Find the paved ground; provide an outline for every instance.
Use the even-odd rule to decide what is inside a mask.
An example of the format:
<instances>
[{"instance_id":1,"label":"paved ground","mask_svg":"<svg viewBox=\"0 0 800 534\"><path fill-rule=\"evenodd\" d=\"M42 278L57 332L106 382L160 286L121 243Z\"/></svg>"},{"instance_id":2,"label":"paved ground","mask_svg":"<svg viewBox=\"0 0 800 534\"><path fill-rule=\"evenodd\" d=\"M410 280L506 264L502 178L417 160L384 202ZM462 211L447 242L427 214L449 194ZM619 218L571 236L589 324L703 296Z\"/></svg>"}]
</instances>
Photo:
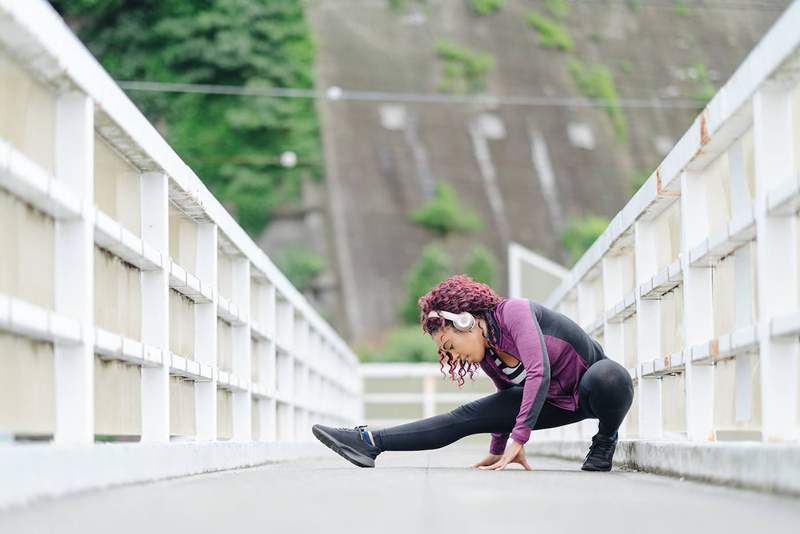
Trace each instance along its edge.
<instances>
[{"instance_id":1,"label":"paved ground","mask_svg":"<svg viewBox=\"0 0 800 534\"><path fill-rule=\"evenodd\" d=\"M310 532L389 533L510 532L518 533L619 532L674 533L699 532L762 532L768 527L770 534L797 532L800 521L800 500L714 486L635 472L584 473L578 463L542 458L530 458L535 471L525 472L517 465L504 471L479 471L466 467L484 455L484 447L452 446L432 451L383 453L374 469L359 469L336 455L302 462L289 462L88 493L54 501L40 503L0 515L0 532L6 534L43 533L135 533L184 532L201 533L244 532L297 533Z\"/></svg>"}]
</instances>

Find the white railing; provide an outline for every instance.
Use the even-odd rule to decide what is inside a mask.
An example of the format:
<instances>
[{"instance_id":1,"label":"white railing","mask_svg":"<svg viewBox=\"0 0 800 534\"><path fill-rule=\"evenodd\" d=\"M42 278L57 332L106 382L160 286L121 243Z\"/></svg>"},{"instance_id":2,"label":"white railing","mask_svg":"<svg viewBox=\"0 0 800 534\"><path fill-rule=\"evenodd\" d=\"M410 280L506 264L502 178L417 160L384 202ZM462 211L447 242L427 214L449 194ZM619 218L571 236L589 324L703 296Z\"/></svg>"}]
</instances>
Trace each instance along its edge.
<instances>
[{"instance_id":1,"label":"white railing","mask_svg":"<svg viewBox=\"0 0 800 534\"><path fill-rule=\"evenodd\" d=\"M494 392L495 387L484 373L479 369L474 375L474 382L466 375L464 384L461 389L447 376L443 375L437 363L366 363L360 365L360 373L364 383L365 422L376 428L397 425L447 412L455 407Z\"/></svg>"},{"instance_id":2,"label":"white railing","mask_svg":"<svg viewBox=\"0 0 800 534\"><path fill-rule=\"evenodd\" d=\"M798 263L800 252L800 86L800 3L794 1L705 109L661 164L576 265L545 304L569 316L603 344L608 355L624 364L636 381L636 399L623 427L623 436L649 439L673 438L696 442L721 440L796 441L800 435L800 365L798 361L798 337L800 333L800 291ZM557 438L571 437L571 429L554 429L547 432Z\"/></svg>"},{"instance_id":3,"label":"white railing","mask_svg":"<svg viewBox=\"0 0 800 534\"><path fill-rule=\"evenodd\" d=\"M105 72L44 0L0 0L0 313L0 431L18 445L0 455L10 466L39 447L19 444L26 438L49 440L56 446L92 446L96 439L137 441L136 447L113 444L135 456L137 446L184 441L211 447L212 458L199 466L186 462L148 471L151 478L267 460L274 449L251 449L243 456L213 456L225 440L240 443L295 443L309 441L311 423L352 424L363 417L357 357L238 225ZM11 486L0 488L0 503L81 484L53 473L21 495ZM11 478L3 464L4 481L13 485L29 474L15 469ZM87 482L94 485L137 478L128 474Z\"/></svg>"}]
</instances>

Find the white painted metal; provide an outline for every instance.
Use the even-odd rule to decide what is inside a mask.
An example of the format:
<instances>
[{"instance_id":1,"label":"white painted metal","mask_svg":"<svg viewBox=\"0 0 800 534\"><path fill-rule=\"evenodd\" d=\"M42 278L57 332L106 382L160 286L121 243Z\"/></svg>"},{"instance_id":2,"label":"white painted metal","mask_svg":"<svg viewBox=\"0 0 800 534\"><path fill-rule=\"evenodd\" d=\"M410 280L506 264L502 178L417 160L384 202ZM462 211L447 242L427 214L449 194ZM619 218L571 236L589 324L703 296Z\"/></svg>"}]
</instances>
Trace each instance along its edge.
<instances>
[{"instance_id":1,"label":"white painted metal","mask_svg":"<svg viewBox=\"0 0 800 534\"><path fill-rule=\"evenodd\" d=\"M94 325L94 231L92 218L93 194L94 126L92 101L87 95L70 92L61 95L57 102L56 133L56 177L83 200L81 218L74 220L56 221L55 256L55 311L78 321L83 335L78 344L63 345L58 343L54 345L56 387L56 423L55 442L65 444L80 443L85 445L94 441L94 343L92 334Z\"/></svg>"},{"instance_id":2,"label":"white painted metal","mask_svg":"<svg viewBox=\"0 0 800 534\"><path fill-rule=\"evenodd\" d=\"M469 402L491 393L494 389L489 378L479 368L474 375L475 384L466 376L464 387L467 391L460 391L456 384L443 375L438 364L430 363L366 363L359 366L359 373L365 382L372 381L375 392L365 393L363 398L365 406L371 406L373 410L383 408L391 409L402 406L409 407L419 406L422 417L430 417L444 411L443 406L450 406ZM406 417L369 417L365 422L375 428L396 425L411 421ZM402 385L403 391L397 391L398 385L391 386L391 391L379 391L387 381ZM476 385L485 392L471 390L473 385Z\"/></svg>"},{"instance_id":3,"label":"white painted metal","mask_svg":"<svg viewBox=\"0 0 800 534\"><path fill-rule=\"evenodd\" d=\"M800 436L800 416L798 412L800 315L797 229L800 206L800 109L800 2L793 2L639 190L544 303L551 308L569 309L577 295L577 321L591 334L602 334L604 347L613 359L630 352L622 321L629 314L636 314L636 367L629 370L636 379L637 396L631 412L637 420L626 437L655 438L666 437L698 441L760 438L764 441L796 442ZM681 248L670 258L664 256L670 245L657 225L678 201ZM635 277L633 306L627 294L629 280L623 268L625 243L632 230L634 235ZM601 292L606 305L600 307L593 280L599 265L602 269ZM735 357L734 379L725 361ZM519 287L520 280L510 280L510 287ZM667 425L684 424L667 432ZM738 433L741 438L722 438Z\"/></svg>"},{"instance_id":4,"label":"white painted metal","mask_svg":"<svg viewBox=\"0 0 800 534\"><path fill-rule=\"evenodd\" d=\"M157 442L168 442L170 433L169 405L170 401L169 380L171 359L165 357L159 366L142 368L142 441ZM163 269L141 272L142 310L142 342L153 346L163 355L169 355L169 274ZM142 240L153 245L160 256L164 257L169 254L168 203L168 177L164 173L152 172L141 175L141 230Z\"/></svg>"},{"instance_id":5,"label":"white painted metal","mask_svg":"<svg viewBox=\"0 0 800 534\"><path fill-rule=\"evenodd\" d=\"M268 459L276 439L297 443L312 439L308 428L312 423L355 424L363 414L358 358L227 212L103 70L46 1L0 0L0 55L52 95L54 135L42 135L43 140L54 139L55 154L52 167L28 158L9 139L0 139L0 188L49 217L54 227L53 279L42 282L54 288L53 308L28 301L13 292L0 295L0 333L44 343L53 348L55 416L54 443L71 448L61 462L118 444L95 444L95 362L121 364L125 371L140 371L136 409L124 413L141 413L139 442L120 447L115 469L99 478L89 473L58 485L58 491L71 491L108 484L248 465ZM131 293L137 312L128 331L108 331L95 318L95 302L106 296L95 292L96 247L125 265L120 272L133 273ZM128 228L118 214L96 207L95 188L115 178L95 173L95 142L103 142L124 167L137 171L125 185L138 184L135 214L126 213ZM48 479L31 470L0 481L0 505L50 493ZM145 476L135 464L186 439L197 442L186 454L203 456L203 461L173 462L173 453L160 453L164 461L153 461ZM217 278L219 261L230 259L230 294L220 294ZM182 401L181 412L194 415L176 436L172 436L171 410ZM231 368L220 369L219 339L230 339ZM220 448L218 433L226 432L243 446ZM34 446L14 444L4 454L5 460ZM175 290L186 312L171 318ZM190 381L193 398L171 388ZM187 331L176 355L170 337ZM230 394L232 403L220 402L231 413L218 413L218 402ZM223 338L218 335L218 319L229 325ZM115 402L124 407L126 391L121 387ZM172 233L170 213L180 214ZM55 450L53 441L35 447ZM187 329L172 331L171 323ZM252 448L254 440L268 443Z\"/></svg>"}]
</instances>

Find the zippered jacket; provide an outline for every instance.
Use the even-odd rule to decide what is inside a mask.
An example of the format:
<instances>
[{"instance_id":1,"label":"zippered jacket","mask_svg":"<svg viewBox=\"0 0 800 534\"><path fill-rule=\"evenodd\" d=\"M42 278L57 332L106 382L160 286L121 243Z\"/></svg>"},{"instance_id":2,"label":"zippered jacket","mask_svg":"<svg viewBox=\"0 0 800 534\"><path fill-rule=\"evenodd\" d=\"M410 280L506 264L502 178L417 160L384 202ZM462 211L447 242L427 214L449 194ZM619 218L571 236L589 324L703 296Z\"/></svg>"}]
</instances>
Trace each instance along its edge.
<instances>
[{"instance_id":1,"label":"zippered jacket","mask_svg":"<svg viewBox=\"0 0 800 534\"><path fill-rule=\"evenodd\" d=\"M494 338L499 341L497 348L514 356L523 364L525 374L521 404L510 438L524 445L528 440L544 403L548 402L564 410L573 411L578 409L580 379L591 364L606 357L600 344L568 317L526 298L505 298L487 315L489 326L495 334ZM487 347L487 353L479 365L500 391L517 385L495 363L492 349ZM494 454L502 454L510 433L493 433L489 451Z\"/></svg>"}]
</instances>

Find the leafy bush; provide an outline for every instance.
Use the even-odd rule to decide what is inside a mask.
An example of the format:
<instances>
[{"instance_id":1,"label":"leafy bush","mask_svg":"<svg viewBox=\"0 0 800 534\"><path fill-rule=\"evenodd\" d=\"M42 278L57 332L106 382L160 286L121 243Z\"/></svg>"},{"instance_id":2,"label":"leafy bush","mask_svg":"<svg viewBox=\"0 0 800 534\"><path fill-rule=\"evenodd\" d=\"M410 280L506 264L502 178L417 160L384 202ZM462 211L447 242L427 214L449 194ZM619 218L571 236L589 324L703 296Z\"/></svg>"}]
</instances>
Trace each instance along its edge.
<instances>
[{"instance_id":1,"label":"leafy bush","mask_svg":"<svg viewBox=\"0 0 800 534\"><path fill-rule=\"evenodd\" d=\"M474 14L480 16L485 16L493 14L500 10L505 2L505 0L468 0L469 6Z\"/></svg>"},{"instance_id":2,"label":"leafy bush","mask_svg":"<svg viewBox=\"0 0 800 534\"><path fill-rule=\"evenodd\" d=\"M476 93L486 89L486 77L489 71L494 65L494 59L491 54L473 51L456 45L443 39L439 39L436 44L436 53L443 62L443 79L439 86L439 90L452 93L461 92Z\"/></svg>"},{"instance_id":3,"label":"leafy bush","mask_svg":"<svg viewBox=\"0 0 800 534\"><path fill-rule=\"evenodd\" d=\"M570 11L570 6L568 0L544 0L545 7L549 11L552 16L563 19L569 15Z\"/></svg>"},{"instance_id":4,"label":"leafy bush","mask_svg":"<svg viewBox=\"0 0 800 534\"><path fill-rule=\"evenodd\" d=\"M276 266L281 270L298 290L302 292L309 288L314 278L324 271L325 267L325 260L314 251L303 246L293 246L288 248L276 255L275 262Z\"/></svg>"},{"instance_id":5,"label":"leafy bush","mask_svg":"<svg viewBox=\"0 0 800 534\"><path fill-rule=\"evenodd\" d=\"M305 18L302 0L275 2L267 0L173 0L149 1L92 0L50 0L113 78L121 80L150 80L179 83L239 85L249 87L279 87L314 88L313 67L316 45ZM287 98L239 98L202 94L130 91L129 96L218 199L229 208L245 230L255 237L263 230L276 206L299 203L299 183L303 176L322 180L322 160L319 126L313 99ZM290 169L279 166L279 155L289 149L297 154L297 166Z\"/></svg>"},{"instance_id":6,"label":"leafy bush","mask_svg":"<svg viewBox=\"0 0 800 534\"><path fill-rule=\"evenodd\" d=\"M625 118L624 114L619 104L619 99L611 72L605 65L598 64L587 67L577 60L570 58L568 62L568 68L580 92L586 97L603 101L602 105L612 122L615 138L618 143L624 143L627 136Z\"/></svg>"},{"instance_id":7,"label":"leafy bush","mask_svg":"<svg viewBox=\"0 0 800 534\"><path fill-rule=\"evenodd\" d=\"M452 274L452 260L439 243L434 242L426 246L419 257L406 275L407 291L407 300L401 312L403 320L407 323L414 324L419 322L419 314L418 299L443 280Z\"/></svg>"},{"instance_id":8,"label":"leafy bush","mask_svg":"<svg viewBox=\"0 0 800 534\"><path fill-rule=\"evenodd\" d=\"M689 68L690 76L694 79L697 84L698 88L694 91L690 93L690 97L698 102L698 110L701 110L716 93L716 88L712 83L705 65L702 63L696 63Z\"/></svg>"},{"instance_id":9,"label":"leafy bush","mask_svg":"<svg viewBox=\"0 0 800 534\"><path fill-rule=\"evenodd\" d=\"M478 230L481 226L481 221L476 212L463 206L458 198L454 189L444 181L438 180L434 187L434 198L416 210L409 214L409 219L413 222L426 227L445 237L451 233Z\"/></svg>"},{"instance_id":10,"label":"leafy bush","mask_svg":"<svg viewBox=\"0 0 800 534\"><path fill-rule=\"evenodd\" d=\"M438 360L436 344L431 337L423 332L420 325L412 325L397 327L387 332L384 342L378 347L363 345L358 346L354 349L362 362L437 362Z\"/></svg>"},{"instance_id":11,"label":"leafy bush","mask_svg":"<svg viewBox=\"0 0 800 534\"><path fill-rule=\"evenodd\" d=\"M641 10L642 2L642 0L625 0L625 2L628 7L632 12L637 13Z\"/></svg>"},{"instance_id":12,"label":"leafy bush","mask_svg":"<svg viewBox=\"0 0 800 534\"><path fill-rule=\"evenodd\" d=\"M688 17L690 14L689 7L684 0L674 0L673 3L675 14L681 17Z\"/></svg>"},{"instance_id":13,"label":"leafy bush","mask_svg":"<svg viewBox=\"0 0 800 534\"><path fill-rule=\"evenodd\" d=\"M574 265L596 240L602 233L608 225L608 220L600 216L588 215L573 220L562 234L562 243L570 256L571 265Z\"/></svg>"},{"instance_id":14,"label":"leafy bush","mask_svg":"<svg viewBox=\"0 0 800 534\"><path fill-rule=\"evenodd\" d=\"M491 251L480 243L476 243L471 250L465 261L464 272L474 280L492 286L495 284L496 272L496 261Z\"/></svg>"},{"instance_id":15,"label":"leafy bush","mask_svg":"<svg viewBox=\"0 0 800 534\"><path fill-rule=\"evenodd\" d=\"M535 11L529 13L526 17L527 23L536 30L538 37L538 43L540 47L548 49L556 49L566 51L572 50L574 44L569 32L565 26Z\"/></svg>"},{"instance_id":16,"label":"leafy bush","mask_svg":"<svg viewBox=\"0 0 800 534\"><path fill-rule=\"evenodd\" d=\"M411 11L412 5L416 5L424 8L428 8L427 0L388 0L388 6L390 11L394 12L398 14L405 14Z\"/></svg>"}]
</instances>

